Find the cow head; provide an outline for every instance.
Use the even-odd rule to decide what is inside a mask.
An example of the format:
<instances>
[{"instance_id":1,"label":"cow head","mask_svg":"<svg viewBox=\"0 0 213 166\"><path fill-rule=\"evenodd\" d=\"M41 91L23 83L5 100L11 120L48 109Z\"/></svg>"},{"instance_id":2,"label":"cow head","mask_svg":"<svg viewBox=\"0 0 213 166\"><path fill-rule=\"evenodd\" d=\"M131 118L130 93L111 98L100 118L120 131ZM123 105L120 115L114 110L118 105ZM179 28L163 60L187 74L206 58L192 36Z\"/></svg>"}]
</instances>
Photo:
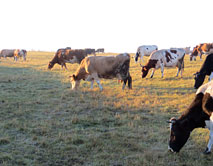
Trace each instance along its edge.
<instances>
[{"instance_id":1,"label":"cow head","mask_svg":"<svg viewBox=\"0 0 213 166\"><path fill-rule=\"evenodd\" d=\"M80 84L80 80L77 80L77 78L74 73L73 75L69 76L71 84L72 84L72 90L77 90L77 88L78 88Z\"/></svg>"},{"instance_id":2,"label":"cow head","mask_svg":"<svg viewBox=\"0 0 213 166\"><path fill-rule=\"evenodd\" d=\"M170 137L168 149L172 152L179 152L182 147L184 146L188 139L190 135L190 131L189 130L185 130L184 126L188 124L184 124L189 122L188 121L187 119L181 121L179 120L174 119L176 118L171 118L170 121L168 121L170 124Z\"/></svg>"},{"instance_id":3,"label":"cow head","mask_svg":"<svg viewBox=\"0 0 213 166\"><path fill-rule=\"evenodd\" d=\"M205 74L198 72L194 74L195 78L194 76L195 81L194 88L197 89L203 84L205 78Z\"/></svg>"},{"instance_id":4,"label":"cow head","mask_svg":"<svg viewBox=\"0 0 213 166\"><path fill-rule=\"evenodd\" d=\"M48 65L48 69L52 69L54 65L54 64L51 60Z\"/></svg>"},{"instance_id":5,"label":"cow head","mask_svg":"<svg viewBox=\"0 0 213 166\"><path fill-rule=\"evenodd\" d=\"M196 61L196 56L193 56L191 53L190 55L190 61Z\"/></svg>"},{"instance_id":6,"label":"cow head","mask_svg":"<svg viewBox=\"0 0 213 166\"><path fill-rule=\"evenodd\" d=\"M142 78L145 78L147 76L149 69L148 70L147 66L142 66L141 64L142 70Z\"/></svg>"},{"instance_id":7,"label":"cow head","mask_svg":"<svg viewBox=\"0 0 213 166\"><path fill-rule=\"evenodd\" d=\"M194 48L191 54L190 55L190 61L194 60L195 62L196 60L196 56L198 56L199 52L198 51L198 47L194 47Z\"/></svg>"},{"instance_id":8,"label":"cow head","mask_svg":"<svg viewBox=\"0 0 213 166\"><path fill-rule=\"evenodd\" d=\"M139 61L138 60L139 55L140 55L138 51L135 56L135 62Z\"/></svg>"}]
</instances>

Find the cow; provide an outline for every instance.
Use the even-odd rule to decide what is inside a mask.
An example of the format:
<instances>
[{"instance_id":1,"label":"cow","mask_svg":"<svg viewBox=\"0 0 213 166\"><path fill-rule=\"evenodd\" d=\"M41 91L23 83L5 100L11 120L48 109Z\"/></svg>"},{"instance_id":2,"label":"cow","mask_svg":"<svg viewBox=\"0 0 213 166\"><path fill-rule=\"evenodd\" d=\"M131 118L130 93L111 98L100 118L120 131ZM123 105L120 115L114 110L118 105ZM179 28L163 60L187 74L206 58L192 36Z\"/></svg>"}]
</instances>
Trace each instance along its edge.
<instances>
[{"instance_id":1,"label":"cow","mask_svg":"<svg viewBox=\"0 0 213 166\"><path fill-rule=\"evenodd\" d=\"M206 127L210 130L209 141L207 147L204 152L204 154L209 154L211 151L211 147L213 143L213 90L213 81L203 85L197 90L196 95L193 101L189 107L178 119L174 118L172 118L168 121L170 124L170 137L168 149L173 152L179 152L183 146L184 146L187 141L189 137L191 132L196 128L202 128Z\"/></svg>"},{"instance_id":2,"label":"cow","mask_svg":"<svg viewBox=\"0 0 213 166\"><path fill-rule=\"evenodd\" d=\"M89 56L82 60L82 61L78 68L74 74L70 76L70 80L72 85L72 90L76 90L79 86L82 79L91 82L91 89L93 89L93 85L94 81L95 80L99 86L101 92L103 88L100 82L100 79L104 78L105 79L109 79L118 78L118 79L123 81L123 85L122 89L124 89L127 82L128 82L128 88L131 89L132 87L132 79L129 72L130 60L130 55L126 53L122 54L121 54L114 56Z\"/></svg>"},{"instance_id":3,"label":"cow","mask_svg":"<svg viewBox=\"0 0 213 166\"><path fill-rule=\"evenodd\" d=\"M48 69L52 69L53 67L56 63L60 65L61 65L62 69L64 66L66 70L67 69L66 64L67 63L72 63L70 64L76 63L80 64L83 59L87 56L88 52L87 52L84 50L78 49L80 50L76 49L78 50L74 50L67 48L69 49L65 49L61 48L63 49L58 49L55 55L51 61L50 61L48 65Z\"/></svg>"},{"instance_id":4,"label":"cow","mask_svg":"<svg viewBox=\"0 0 213 166\"><path fill-rule=\"evenodd\" d=\"M158 50L158 47L155 45L141 45L143 46L139 46L136 53L135 58L135 62L139 61L138 60L139 55L140 57L140 61L144 61L143 58L143 56L150 56L150 54L154 51Z\"/></svg>"},{"instance_id":5,"label":"cow","mask_svg":"<svg viewBox=\"0 0 213 166\"><path fill-rule=\"evenodd\" d=\"M95 51L96 53L95 49L90 48L86 48L85 51L87 55L91 54L95 55Z\"/></svg>"},{"instance_id":6,"label":"cow","mask_svg":"<svg viewBox=\"0 0 213 166\"><path fill-rule=\"evenodd\" d=\"M195 60L196 62L196 57L199 56L200 56L200 60L202 60L202 55L204 54L208 54L212 52L213 52L213 43L203 43L201 44L200 44L194 47L192 52L190 56L190 61Z\"/></svg>"},{"instance_id":7,"label":"cow","mask_svg":"<svg viewBox=\"0 0 213 166\"><path fill-rule=\"evenodd\" d=\"M0 57L5 57L3 58L10 57L14 57L14 49L3 49L2 51L1 49Z\"/></svg>"},{"instance_id":8,"label":"cow","mask_svg":"<svg viewBox=\"0 0 213 166\"><path fill-rule=\"evenodd\" d=\"M182 49L186 50L185 51L185 54L190 54L191 52L190 47L186 47Z\"/></svg>"},{"instance_id":9,"label":"cow","mask_svg":"<svg viewBox=\"0 0 213 166\"><path fill-rule=\"evenodd\" d=\"M211 54L209 54L206 58L200 69L201 70L193 75L195 75L195 79L194 77L195 81L194 88L196 89L200 87L203 83L207 74L209 77L209 81L211 81L213 77L213 53Z\"/></svg>"},{"instance_id":10,"label":"cow","mask_svg":"<svg viewBox=\"0 0 213 166\"><path fill-rule=\"evenodd\" d=\"M95 52L102 53L104 53L104 48L100 48L95 51Z\"/></svg>"},{"instance_id":11,"label":"cow","mask_svg":"<svg viewBox=\"0 0 213 166\"><path fill-rule=\"evenodd\" d=\"M156 69L161 68L162 77L163 79L164 73L163 75L164 69L164 67L178 67L178 71L176 75L176 78L179 74L179 72L181 72L181 76L182 78L182 74L184 66L184 62L185 50L180 48L176 48L172 49L167 49L159 50L152 52L148 60L148 61L145 66L141 66L142 68L142 78L144 78L147 76L149 69L153 68L152 74L151 74L150 78L152 78Z\"/></svg>"},{"instance_id":12,"label":"cow","mask_svg":"<svg viewBox=\"0 0 213 166\"><path fill-rule=\"evenodd\" d=\"M24 62L26 59L26 57L27 51L23 49L19 50L20 49L3 49L0 54L0 57L5 57L3 58L9 57L13 57L15 61L17 61L19 57L23 57Z\"/></svg>"},{"instance_id":13,"label":"cow","mask_svg":"<svg viewBox=\"0 0 213 166\"><path fill-rule=\"evenodd\" d=\"M19 59L17 58L23 57L23 60L26 61L26 59L27 51L23 49L19 50L15 50L14 53L14 60L16 61Z\"/></svg>"},{"instance_id":14,"label":"cow","mask_svg":"<svg viewBox=\"0 0 213 166\"><path fill-rule=\"evenodd\" d=\"M21 49L18 54L20 56L18 57L23 57L23 60L26 61L27 51L25 49Z\"/></svg>"}]
</instances>

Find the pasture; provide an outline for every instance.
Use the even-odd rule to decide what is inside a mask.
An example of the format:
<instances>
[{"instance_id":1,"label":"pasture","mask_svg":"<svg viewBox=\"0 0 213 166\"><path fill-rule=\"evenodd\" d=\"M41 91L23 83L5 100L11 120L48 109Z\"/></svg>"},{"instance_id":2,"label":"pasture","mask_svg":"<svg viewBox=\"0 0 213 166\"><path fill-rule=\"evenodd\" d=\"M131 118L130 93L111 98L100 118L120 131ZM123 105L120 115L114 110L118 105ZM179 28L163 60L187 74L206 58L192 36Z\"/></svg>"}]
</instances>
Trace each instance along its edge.
<instances>
[{"instance_id":1,"label":"pasture","mask_svg":"<svg viewBox=\"0 0 213 166\"><path fill-rule=\"evenodd\" d=\"M67 64L68 71L62 70L60 66L56 64L51 71L47 69L48 62L52 59L54 53L48 52L28 52L26 63L21 60L14 62L12 58L0 59L0 165L6 166L23 165L58 166L63 165L82 166L139 166L144 165L193 166L213 165L212 154L207 156L202 154L206 147L209 135L208 129L195 129L192 133L187 143L178 154L168 153L169 126L166 121L173 117L179 117L183 111L185 111L195 96L193 73L199 70L203 61L197 60L190 63L188 54L185 57L185 65L183 78L175 77L176 73L176 68L166 68L162 80L160 69L156 70L154 77L150 79L151 70L145 79L141 79L141 68L139 64L135 64L134 59L131 59L130 71L133 81L133 89L121 91L122 85L116 79L112 80L101 80L104 89L101 93L96 83L94 89L90 91L90 83L81 80L80 91L72 91L68 76L72 74L78 66L78 64ZM148 57L144 57L145 63Z\"/></svg>"}]
</instances>

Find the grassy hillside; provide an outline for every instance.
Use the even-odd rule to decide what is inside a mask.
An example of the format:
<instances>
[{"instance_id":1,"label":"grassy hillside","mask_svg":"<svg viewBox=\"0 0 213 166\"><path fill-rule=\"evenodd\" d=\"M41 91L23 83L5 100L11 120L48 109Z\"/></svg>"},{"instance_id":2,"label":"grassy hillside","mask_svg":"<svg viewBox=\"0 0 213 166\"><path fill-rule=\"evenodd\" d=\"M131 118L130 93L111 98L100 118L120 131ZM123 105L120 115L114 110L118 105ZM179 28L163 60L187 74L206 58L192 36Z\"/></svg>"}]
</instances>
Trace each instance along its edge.
<instances>
[{"instance_id":1,"label":"grassy hillside","mask_svg":"<svg viewBox=\"0 0 213 166\"><path fill-rule=\"evenodd\" d=\"M209 131L205 129L197 129L193 131L190 138L179 154L168 153L169 125L165 122L174 116L177 117L187 108L194 98L196 90L193 89L193 73L198 71L203 61L190 62L188 56L185 57L185 66L183 78L176 78L176 69L166 68L163 80L159 69L152 78L141 79L141 67L132 60L130 72L133 79L133 89L121 91L122 85L115 80L101 80L104 89L101 93L96 83L94 89L90 91L90 83L81 81L80 91L72 91L68 76L72 74L79 64L67 65L69 71L61 70L60 66L56 65L51 71L47 70L47 65L55 53L41 52L28 52L27 62L19 61L14 63L13 59L0 59L0 161L0 165L36 165L45 166L49 165L102 166L160 165L183 166L195 165L200 166L213 164L212 155L206 156L202 154L207 144Z\"/></svg>"}]
</instances>

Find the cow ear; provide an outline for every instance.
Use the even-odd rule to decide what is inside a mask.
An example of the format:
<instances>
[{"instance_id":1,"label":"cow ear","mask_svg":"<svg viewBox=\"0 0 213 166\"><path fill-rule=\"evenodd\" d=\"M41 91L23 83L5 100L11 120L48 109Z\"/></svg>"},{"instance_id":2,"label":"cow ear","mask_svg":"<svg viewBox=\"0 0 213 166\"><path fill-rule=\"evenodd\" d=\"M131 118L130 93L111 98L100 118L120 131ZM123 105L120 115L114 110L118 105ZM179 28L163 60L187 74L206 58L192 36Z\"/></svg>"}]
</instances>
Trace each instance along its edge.
<instances>
[{"instance_id":1,"label":"cow ear","mask_svg":"<svg viewBox=\"0 0 213 166\"><path fill-rule=\"evenodd\" d=\"M172 124L176 123L176 119L177 118L173 117L168 121L166 122L168 123L172 123Z\"/></svg>"},{"instance_id":2,"label":"cow ear","mask_svg":"<svg viewBox=\"0 0 213 166\"><path fill-rule=\"evenodd\" d=\"M74 78L72 79L76 80L76 76L74 74L70 76L68 77L70 78Z\"/></svg>"}]
</instances>

